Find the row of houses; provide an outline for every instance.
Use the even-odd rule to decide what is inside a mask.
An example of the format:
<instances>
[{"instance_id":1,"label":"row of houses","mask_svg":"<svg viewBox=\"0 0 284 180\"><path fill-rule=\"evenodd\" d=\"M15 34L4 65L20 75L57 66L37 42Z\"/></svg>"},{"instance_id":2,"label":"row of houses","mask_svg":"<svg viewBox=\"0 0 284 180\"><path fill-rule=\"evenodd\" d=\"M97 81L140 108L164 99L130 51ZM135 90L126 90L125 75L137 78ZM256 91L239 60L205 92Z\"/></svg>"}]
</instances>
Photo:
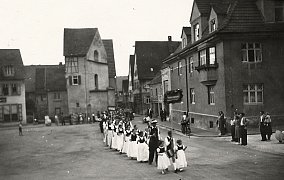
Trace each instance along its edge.
<instances>
[{"instance_id":1,"label":"row of houses","mask_svg":"<svg viewBox=\"0 0 284 180\"><path fill-rule=\"evenodd\" d=\"M188 112L193 126L211 129L216 126L218 112L222 110L229 119L235 111L243 112L253 120L263 109L279 119L284 118L284 97L283 93L284 83L284 73L281 73L284 66L284 5L283 1L269 0L194 0L188 27L183 27L181 33L181 42L173 41L169 35L168 40L160 42L154 41L136 41L134 55L130 55L129 62L128 87L125 91L128 106L133 108L136 113L143 114L151 107L155 115L159 116L160 110L164 108L173 122L180 122L183 113ZM177 89L183 90L183 97L181 103L169 104L164 102L165 92Z\"/></svg>"},{"instance_id":2,"label":"row of houses","mask_svg":"<svg viewBox=\"0 0 284 180\"><path fill-rule=\"evenodd\" d=\"M0 56L0 122L10 122L22 120L24 123L29 122L33 122L33 118L43 119L47 115L51 116L58 115L67 116L74 113L81 113L89 116L93 113L104 111L115 106L116 73L112 40L102 40L97 28L84 28L82 29L64 29L64 48L65 64L59 63L59 65L36 65L24 66L19 49L0 49Z\"/></svg>"}]
</instances>

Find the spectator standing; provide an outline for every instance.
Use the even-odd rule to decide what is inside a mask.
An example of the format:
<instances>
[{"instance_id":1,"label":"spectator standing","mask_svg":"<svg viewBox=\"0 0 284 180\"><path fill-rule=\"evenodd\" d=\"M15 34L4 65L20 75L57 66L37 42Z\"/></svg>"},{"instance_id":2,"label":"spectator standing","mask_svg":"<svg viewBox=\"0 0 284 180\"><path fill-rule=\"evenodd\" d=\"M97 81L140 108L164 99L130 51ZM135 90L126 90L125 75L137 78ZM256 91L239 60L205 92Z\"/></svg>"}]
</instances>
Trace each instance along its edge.
<instances>
[{"instance_id":1,"label":"spectator standing","mask_svg":"<svg viewBox=\"0 0 284 180\"><path fill-rule=\"evenodd\" d=\"M271 141L270 140L272 133L271 118L268 112L266 112L265 121L265 126L267 138L267 140Z\"/></svg>"},{"instance_id":2,"label":"spectator standing","mask_svg":"<svg viewBox=\"0 0 284 180\"><path fill-rule=\"evenodd\" d=\"M262 138L261 141L266 141L267 140L266 137L266 133L265 120L265 116L264 111L260 111L260 120L259 125L261 137Z\"/></svg>"},{"instance_id":3,"label":"spectator standing","mask_svg":"<svg viewBox=\"0 0 284 180\"><path fill-rule=\"evenodd\" d=\"M244 113L241 113L240 116L240 133L241 141L241 145L245 145L243 146L247 145L247 128L248 122L247 118L246 118Z\"/></svg>"},{"instance_id":4,"label":"spectator standing","mask_svg":"<svg viewBox=\"0 0 284 180\"><path fill-rule=\"evenodd\" d=\"M165 114L163 109L161 107L160 114L161 122L163 122Z\"/></svg>"},{"instance_id":5,"label":"spectator standing","mask_svg":"<svg viewBox=\"0 0 284 180\"><path fill-rule=\"evenodd\" d=\"M235 142L237 141L235 137L235 127L236 119L236 115L234 115L233 120L232 118L230 122L231 128L231 132L232 140L230 141Z\"/></svg>"},{"instance_id":6,"label":"spectator standing","mask_svg":"<svg viewBox=\"0 0 284 180\"><path fill-rule=\"evenodd\" d=\"M62 126L65 126L65 120L62 112L59 117L60 121L61 119Z\"/></svg>"},{"instance_id":7,"label":"spectator standing","mask_svg":"<svg viewBox=\"0 0 284 180\"><path fill-rule=\"evenodd\" d=\"M239 143L240 145L240 118L238 114L236 112L235 114L235 139L238 145Z\"/></svg>"},{"instance_id":8,"label":"spectator standing","mask_svg":"<svg viewBox=\"0 0 284 180\"><path fill-rule=\"evenodd\" d=\"M22 129L22 121L19 121L19 136L23 136Z\"/></svg>"},{"instance_id":9,"label":"spectator standing","mask_svg":"<svg viewBox=\"0 0 284 180\"><path fill-rule=\"evenodd\" d=\"M186 113L185 111L182 117L181 124L182 133L185 134L186 132L186 123L187 125L186 119L187 115L186 117Z\"/></svg>"},{"instance_id":10,"label":"spectator standing","mask_svg":"<svg viewBox=\"0 0 284 180\"><path fill-rule=\"evenodd\" d=\"M220 135L225 135L226 133L226 121L224 115L225 114L221 111L220 110L219 115L217 122L216 122L220 131Z\"/></svg>"}]
</instances>

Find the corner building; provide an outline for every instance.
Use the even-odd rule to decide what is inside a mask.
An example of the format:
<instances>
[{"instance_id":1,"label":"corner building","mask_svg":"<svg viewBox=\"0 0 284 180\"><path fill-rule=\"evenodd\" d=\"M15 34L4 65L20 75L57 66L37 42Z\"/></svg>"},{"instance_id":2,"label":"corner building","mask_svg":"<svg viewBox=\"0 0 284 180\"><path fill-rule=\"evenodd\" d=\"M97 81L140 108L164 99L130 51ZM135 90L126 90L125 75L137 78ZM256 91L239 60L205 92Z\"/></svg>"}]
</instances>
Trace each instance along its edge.
<instances>
[{"instance_id":1,"label":"corner building","mask_svg":"<svg viewBox=\"0 0 284 180\"><path fill-rule=\"evenodd\" d=\"M270 113L276 126L283 119L284 99L283 93L284 83L284 73L281 73L284 67L284 2L280 1L248 0L195 0L193 6L190 22L191 26L190 36L182 36L182 38L190 38L190 41L184 40L181 48L162 62L170 65L171 71L171 89L183 89L183 98L182 103L172 105L171 114L174 121L179 122L183 113L188 111L193 126L215 130L217 117L219 111L223 111L228 120L232 117L234 111L240 112L244 112L250 120L250 125L257 125L259 113L262 110Z\"/></svg>"}]
</instances>

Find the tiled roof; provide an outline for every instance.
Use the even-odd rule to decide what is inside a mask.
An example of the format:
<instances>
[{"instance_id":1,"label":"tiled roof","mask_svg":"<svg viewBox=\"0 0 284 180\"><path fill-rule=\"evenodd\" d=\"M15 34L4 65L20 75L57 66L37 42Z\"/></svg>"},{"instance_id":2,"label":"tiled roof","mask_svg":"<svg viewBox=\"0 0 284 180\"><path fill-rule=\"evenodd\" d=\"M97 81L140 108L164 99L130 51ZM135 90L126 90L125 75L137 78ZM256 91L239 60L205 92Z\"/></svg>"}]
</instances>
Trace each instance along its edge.
<instances>
[{"instance_id":1,"label":"tiled roof","mask_svg":"<svg viewBox=\"0 0 284 180\"><path fill-rule=\"evenodd\" d=\"M66 91L65 67L64 65L32 65L30 66L25 66L26 74L26 79L25 83L26 87L26 92L30 92L43 93L47 91Z\"/></svg>"},{"instance_id":2,"label":"tiled roof","mask_svg":"<svg viewBox=\"0 0 284 180\"><path fill-rule=\"evenodd\" d=\"M162 79L161 72L160 70L150 82L149 85L160 84L162 83Z\"/></svg>"},{"instance_id":3,"label":"tiled roof","mask_svg":"<svg viewBox=\"0 0 284 180\"><path fill-rule=\"evenodd\" d=\"M117 91L122 91L122 84L123 80L127 80L128 78L128 76L117 76L116 79Z\"/></svg>"},{"instance_id":4,"label":"tiled roof","mask_svg":"<svg viewBox=\"0 0 284 180\"><path fill-rule=\"evenodd\" d=\"M173 41L136 41L135 44L135 49L136 59L138 74L138 79L141 80L143 79L148 80L152 79L155 75L160 69L162 65L162 60L167 57L176 50L179 44L179 42Z\"/></svg>"},{"instance_id":5,"label":"tiled roof","mask_svg":"<svg viewBox=\"0 0 284 180\"><path fill-rule=\"evenodd\" d=\"M259 31L263 31L264 23L261 13L258 9L255 0L249 0L243 1L245 0L238 1L237 0L230 14L228 14L228 22L224 24L224 28L222 30L223 32L227 31L234 32L240 32Z\"/></svg>"},{"instance_id":6,"label":"tiled roof","mask_svg":"<svg viewBox=\"0 0 284 180\"><path fill-rule=\"evenodd\" d=\"M182 30L186 35L186 36L190 36L191 34L191 27L183 27Z\"/></svg>"},{"instance_id":7,"label":"tiled roof","mask_svg":"<svg viewBox=\"0 0 284 180\"><path fill-rule=\"evenodd\" d=\"M89 28L75 29L71 29L65 28L64 31L64 56L85 56L87 53L95 35L98 30L97 28Z\"/></svg>"},{"instance_id":8,"label":"tiled roof","mask_svg":"<svg viewBox=\"0 0 284 180\"><path fill-rule=\"evenodd\" d=\"M21 56L20 50L18 49L0 49L0 80L24 80L25 75L23 63ZM15 71L15 75L10 77L5 77L4 74L4 66L9 66L7 65L11 65L13 66Z\"/></svg>"},{"instance_id":9,"label":"tiled roof","mask_svg":"<svg viewBox=\"0 0 284 180\"><path fill-rule=\"evenodd\" d=\"M102 40L107 54L107 57L109 78L114 78L116 75L115 61L114 56L113 43L114 42L110 39L106 40Z\"/></svg>"},{"instance_id":10,"label":"tiled roof","mask_svg":"<svg viewBox=\"0 0 284 180\"><path fill-rule=\"evenodd\" d=\"M220 11L224 12L224 10L228 9L228 6L234 1L236 0L196 0L193 2L195 2L201 15L206 15L210 14L211 7L214 6L212 7L216 7L217 11L219 10L220 10L219 13L220 13ZM217 12L215 12L217 13L219 12Z\"/></svg>"}]
</instances>

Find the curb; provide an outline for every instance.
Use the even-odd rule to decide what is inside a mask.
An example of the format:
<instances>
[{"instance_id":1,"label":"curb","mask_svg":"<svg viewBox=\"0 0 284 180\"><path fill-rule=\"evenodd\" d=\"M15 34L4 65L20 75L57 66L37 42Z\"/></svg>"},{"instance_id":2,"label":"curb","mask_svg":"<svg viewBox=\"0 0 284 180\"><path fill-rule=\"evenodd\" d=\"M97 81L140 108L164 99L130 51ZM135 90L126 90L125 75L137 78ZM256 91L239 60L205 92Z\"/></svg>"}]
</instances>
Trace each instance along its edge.
<instances>
[{"instance_id":1,"label":"curb","mask_svg":"<svg viewBox=\"0 0 284 180\"><path fill-rule=\"evenodd\" d=\"M199 135L195 133L190 133L190 136L201 137L225 137L230 135L222 135L224 136L216 135ZM157 125L166 129L167 129L179 132L180 133L182 133L181 130L173 128L170 127L165 125L157 124ZM184 134L182 134L185 136L188 136Z\"/></svg>"}]
</instances>

